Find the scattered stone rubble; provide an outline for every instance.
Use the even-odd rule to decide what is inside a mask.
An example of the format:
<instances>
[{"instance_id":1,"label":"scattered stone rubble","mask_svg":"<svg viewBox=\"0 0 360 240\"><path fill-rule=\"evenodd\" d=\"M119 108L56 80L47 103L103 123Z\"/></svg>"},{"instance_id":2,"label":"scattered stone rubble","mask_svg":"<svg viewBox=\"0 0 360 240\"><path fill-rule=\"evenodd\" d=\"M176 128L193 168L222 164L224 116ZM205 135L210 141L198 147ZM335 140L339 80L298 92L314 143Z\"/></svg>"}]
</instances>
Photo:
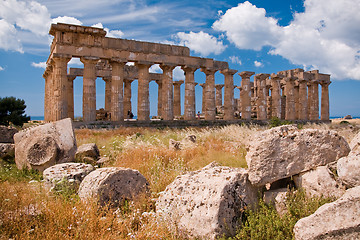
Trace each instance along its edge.
<instances>
[{"instance_id":1,"label":"scattered stone rubble","mask_svg":"<svg viewBox=\"0 0 360 240\"><path fill-rule=\"evenodd\" d=\"M19 169L26 167L30 169L36 169L42 172L47 168L56 164L61 163L69 162L73 161L77 147L72 122L70 118L42 125L21 131L14 135L15 145L15 158L16 164Z\"/></svg>"},{"instance_id":2,"label":"scattered stone rubble","mask_svg":"<svg viewBox=\"0 0 360 240\"><path fill-rule=\"evenodd\" d=\"M14 143L14 141L13 137L18 131L17 129L13 127L0 125L0 143Z\"/></svg>"},{"instance_id":3,"label":"scattered stone rubble","mask_svg":"<svg viewBox=\"0 0 360 240\"><path fill-rule=\"evenodd\" d=\"M94 143L87 143L89 144L84 144L78 147L75 157L78 161L95 164L99 158L100 157L100 153L98 148L96 144Z\"/></svg>"}]
</instances>

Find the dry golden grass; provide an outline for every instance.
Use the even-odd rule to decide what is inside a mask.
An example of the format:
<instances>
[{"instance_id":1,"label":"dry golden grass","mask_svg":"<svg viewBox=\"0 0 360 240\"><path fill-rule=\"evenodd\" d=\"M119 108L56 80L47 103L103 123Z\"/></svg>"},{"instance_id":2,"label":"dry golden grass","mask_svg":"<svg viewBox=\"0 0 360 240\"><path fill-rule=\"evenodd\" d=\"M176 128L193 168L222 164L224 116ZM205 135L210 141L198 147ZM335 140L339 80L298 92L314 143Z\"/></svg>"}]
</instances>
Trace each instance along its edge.
<instances>
[{"instance_id":1,"label":"dry golden grass","mask_svg":"<svg viewBox=\"0 0 360 240\"><path fill-rule=\"evenodd\" d=\"M117 166L136 169L142 173L150 183L152 195L127 204L118 209L102 208L91 202L84 204L74 195L61 194L56 196L47 194L39 183L29 183L26 177L11 170L11 177L6 177L7 172L3 170L0 176L0 239L142 239L183 239L179 233L170 231L164 226L157 222L154 216L154 203L151 199L166 188L177 176L188 171L197 170L214 161L226 166L246 168L245 154L251 137L265 127L232 125L227 127L215 128L163 129L123 128L111 130L91 130L83 129L75 131L78 145L86 143L96 143L100 150L101 156L107 156L111 160L104 166ZM337 124L329 125L305 125L303 128L335 129L349 141L359 131L355 125L352 129L348 126ZM185 144L182 150L169 150L169 139L181 141L189 135L196 135L196 144ZM36 175L31 177L36 180Z\"/></svg>"}]
</instances>

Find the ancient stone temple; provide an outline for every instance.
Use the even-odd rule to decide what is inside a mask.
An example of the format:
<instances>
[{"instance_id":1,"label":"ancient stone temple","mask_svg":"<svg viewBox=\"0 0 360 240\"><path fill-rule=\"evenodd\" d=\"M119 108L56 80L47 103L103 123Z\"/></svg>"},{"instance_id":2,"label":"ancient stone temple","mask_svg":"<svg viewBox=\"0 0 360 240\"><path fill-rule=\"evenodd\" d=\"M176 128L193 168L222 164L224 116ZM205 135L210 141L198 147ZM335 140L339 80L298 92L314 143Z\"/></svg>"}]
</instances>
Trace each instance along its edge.
<instances>
[{"instance_id":1,"label":"ancient stone temple","mask_svg":"<svg viewBox=\"0 0 360 240\"><path fill-rule=\"evenodd\" d=\"M316 70L306 72L301 69L294 69L271 74L256 73L247 71L240 72L241 82L239 100L234 99L234 82L233 77L238 70L229 69L228 63L211 59L190 56L190 51L187 47L106 37L106 31L100 28L89 27L57 23L51 25L50 34L54 37L51 47L46 69L44 74L45 82L45 109L44 113L45 121L55 121L69 117L74 119L74 96L73 81L80 75L83 79L83 101L82 110L84 122L96 121L96 90L95 81L99 77L105 81L105 107L103 111L107 114L109 120L116 122L124 121L131 110L131 82L138 80L137 114L137 121L150 121L149 83L154 80L158 86L158 114L161 119L171 121L181 116L181 93L180 88L183 83L185 90L184 95L183 120L195 120L196 115L195 106L195 89L196 83L194 75L195 71L199 69L205 74L206 80L204 84L198 84L203 87L202 102L202 112L207 120L214 120L218 118L216 109L223 109L222 119L227 120L235 120L237 109L240 113L241 119L249 120L255 118L261 120L266 120L272 117L283 118L289 120L319 120L319 103L321 99L321 120L329 120L329 93L330 75L320 73ZM185 81L173 81L172 71L178 66L182 67L185 77ZM73 58L79 58L85 68L68 68L68 62ZM224 84L215 84L215 74L218 70L224 77ZM158 63L163 73L149 73L149 67ZM319 101L319 84L321 88L321 96ZM131 67L128 63L134 63Z\"/></svg>"}]
</instances>

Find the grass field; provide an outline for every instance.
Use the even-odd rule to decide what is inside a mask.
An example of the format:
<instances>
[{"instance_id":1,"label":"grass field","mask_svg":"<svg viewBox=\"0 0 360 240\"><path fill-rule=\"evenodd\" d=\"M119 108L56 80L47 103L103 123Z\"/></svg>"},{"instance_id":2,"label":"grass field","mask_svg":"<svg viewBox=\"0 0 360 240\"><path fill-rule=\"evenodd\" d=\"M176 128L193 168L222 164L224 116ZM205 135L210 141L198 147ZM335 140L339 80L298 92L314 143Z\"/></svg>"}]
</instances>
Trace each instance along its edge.
<instances>
[{"instance_id":1,"label":"grass field","mask_svg":"<svg viewBox=\"0 0 360 240\"><path fill-rule=\"evenodd\" d=\"M246 150L251 138L267 127L251 126L231 126L216 128L163 129L121 128L113 130L95 130L81 129L75 131L78 146L85 143L96 143L100 150L101 156L109 159L105 166L127 167L139 170L150 183L151 191L151 196L139 199L135 202L128 202L119 209L102 208L93 203L82 203L74 193L65 189L57 194L48 194L42 186L41 181L41 175L33 171L24 171L17 170L12 159L5 161L1 159L0 178L0 239L185 239L180 233L168 231L164 223L157 222L154 216L154 202L159 192L163 191L177 176L186 172L199 169L214 161L226 166L246 168ZM292 193L290 198L292 202L289 206L289 213L280 217L273 208L260 202L260 207L254 212L247 212L248 219L234 239L292 239L292 227L298 219L312 213L320 205L331 200L327 199L308 199L301 193ZM308 128L333 129L350 141L359 130L359 126L355 124L339 124L325 125L306 125L301 127ZM187 143L183 145L182 150L169 150L169 139L181 141L190 135L196 135L196 143Z\"/></svg>"}]
</instances>

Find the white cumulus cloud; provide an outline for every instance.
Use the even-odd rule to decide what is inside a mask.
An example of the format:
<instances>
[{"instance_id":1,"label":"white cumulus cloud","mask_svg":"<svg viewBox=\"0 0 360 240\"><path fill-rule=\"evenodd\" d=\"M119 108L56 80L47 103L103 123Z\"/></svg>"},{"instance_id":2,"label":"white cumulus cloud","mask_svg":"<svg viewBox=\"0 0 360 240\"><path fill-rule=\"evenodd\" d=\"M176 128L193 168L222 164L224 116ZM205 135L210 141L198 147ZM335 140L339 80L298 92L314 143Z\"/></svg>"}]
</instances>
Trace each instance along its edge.
<instances>
[{"instance_id":1,"label":"white cumulus cloud","mask_svg":"<svg viewBox=\"0 0 360 240\"><path fill-rule=\"evenodd\" d=\"M258 61L254 61L254 65L257 67L263 67L263 63Z\"/></svg>"},{"instance_id":2,"label":"white cumulus cloud","mask_svg":"<svg viewBox=\"0 0 360 240\"><path fill-rule=\"evenodd\" d=\"M0 66L0 71L4 71L5 69L4 68Z\"/></svg>"},{"instance_id":3,"label":"white cumulus cloud","mask_svg":"<svg viewBox=\"0 0 360 240\"><path fill-rule=\"evenodd\" d=\"M119 38L123 37L124 33L122 31L118 30L111 30L108 28L104 28L102 23L99 23L92 25L92 27L102 28L107 32L106 37L115 38Z\"/></svg>"},{"instance_id":4,"label":"white cumulus cloud","mask_svg":"<svg viewBox=\"0 0 360 240\"><path fill-rule=\"evenodd\" d=\"M270 54L279 55L287 59L294 64L301 65L306 69L314 68L318 69L322 72L332 74L332 77L338 79L353 79L360 80L360 33L359 29L360 21L360 4L359 0L305 0L304 5L305 9L304 12L294 14L293 19L288 26L281 27L277 24L277 20L270 17L266 17L266 11L253 5L248 2L241 3L237 6L226 11L213 25L214 29L225 33L229 41L233 43L240 49L248 49L259 50L265 46L271 46Z\"/></svg>"},{"instance_id":5,"label":"white cumulus cloud","mask_svg":"<svg viewBox=\"0 0 360 240\"><path fill-rule=\"evenodd\" d=\"M32 66L36 68L41 68L46 69L46 62L40 62L38 63L32 62L31 65Z\"/></svg>"},{"instance_id":6,"label":"white cumulus cloud","mask_svg":"<svg viewBox=\"0 0 360 240\"><path fill-rule=\"evenodd\" d=\"M153 65L149 68L149 72L152 73L162 73L162 69L160 68L159 64L155 64Z\"/></svg>"},{"instance_id":7,"label":"white cumulus cloud","mask_svg":"<svg viewBox=\"0 0 360 240\"><path fill-rule=\"evenodd\" d=\"M272 45L278 42L278 35L282 29L278 25L276 19L268 17L266 17L266 11L262 8L258 8L247 1L243 3L239 3L237 7L234 7L226 11L226 13L220 17L220 19L213 23L213 29L224 32L229 41L235 44L238 48L245 49L260 50L263 46Z\"/></svg>"},{"instance_id":8,"label":"white cumulus cloud","mask_svg":"<svg viewBox=\"0 0 360 240\"><path fill-rule=\"evenodd\" d=\"M185 78L184 71L180 68L182 67L178 66L174 68L173 72L173 76L174 80L185 80Z\"/></svg>"},{"instance_id":9,"label":"white cumulus cloud","mask_svg":"<svg viewBox=\"0 0 360 240\"><path fill-rule=\"evenodd\" d=\"M56 24L57 23L73 24L76 25L82 25L83 23L79 20L73 17L67 16L59 16L59 17L52 19L52 23Z\"/></svg>"},{"instance_id":10,"label":"white cumulus cloud","mask_svg":"<svg viewBox=\"0 0 360 240\"><path fill-rule=\"evenodd\" d=\"M71 59L68 63L68 65L74 65L83 66L83 64L80 60L80 58L71 58Z\"/></svg>"},{"instance_id":11,"label":"white cumulus cloud","mask_svg":"<svg viewBox=\"0 0 360 240\"><path fill-rule=\"evenodd\" d=\"M10 50L14 51L23 52L23 49L20 41L17 37L17 32L14 26L10 24L6 21L4 19L0 19L0 48L6 50Z\"/></svg>"},{"instance_id":12,"label":"white cumulus cloud","mask_svg":"<svg viewBox=\"0 0 360 240\"><path fill-rule=\"evenodd\" d=\"M232 63L240 65L242 65L242 62L238 56L230 56L229 59Z\"/></svg>"},{"instance_id":13,"label":"white cumulus cloud","mask_svg":"<svg viewBox=\"0 0 360 240\"><path fill-rule=\"evenodd\" d=\"M222 41L218 41L217 37L212 36L209 34L202 31L201 31L197 33L191 31L190 33L180 32L177 33L176 36L180 41L180 44L188 47L195 52L200 54L203 56L207 56L212 53L218 55L216 54L221 54L226 48Z\"/></svg>"}]
</instances>

